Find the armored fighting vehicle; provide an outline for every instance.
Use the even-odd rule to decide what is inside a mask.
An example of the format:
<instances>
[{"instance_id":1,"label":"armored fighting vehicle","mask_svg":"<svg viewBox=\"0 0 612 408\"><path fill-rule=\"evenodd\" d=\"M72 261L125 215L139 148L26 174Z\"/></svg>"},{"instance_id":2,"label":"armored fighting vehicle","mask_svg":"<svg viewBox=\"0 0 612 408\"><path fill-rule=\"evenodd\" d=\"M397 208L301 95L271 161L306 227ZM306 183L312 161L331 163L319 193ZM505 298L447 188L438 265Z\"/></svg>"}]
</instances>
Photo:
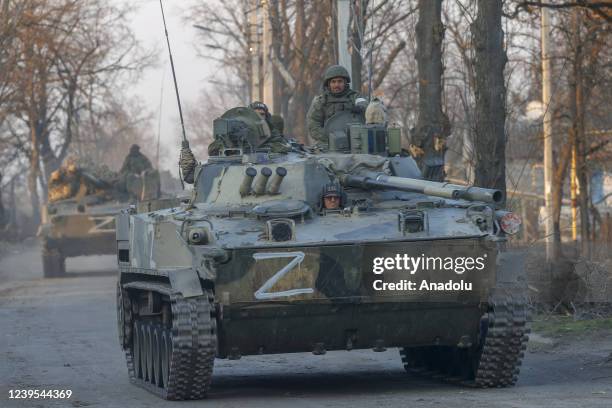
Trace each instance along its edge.
<instances>
[{"instance_id":1,"label":"armored fighting vehicle","mask_svg":"<svg viewBox=\"0 0 612 408\"><path fill-rule=\"evenodd\" d=\"M116 255L115 228L115 215L131 203L142 202L135 199L135 193L148 204L154 203L159 191L159 176L156 170L137 177L131 177L127 187L117 188L115 181L102 178L89 169L77 168L74 175L65 180L58 180L57 186L49 188L49 203L43 207L41 225L38 232L42 248L43 273L45 277L60 277L66 274L65 260L69 257L97 255Z\"/></svg>"},{"instance_id":2,"label":"armored fighting vehicle","mask_svg":"<svg viewBox=\"0 0 612 408\"><path fill-rule=\"evenodd\" d=\"M434 373L449 380L484 388L514 385L527 340L526 311L520 263L503 250L508 235L517 231L520 222L515 215L499 208L504 199L502 191L423 180L413 159L402 155L398 129L384 125L366 125L350 115L325 127L330 136L329 151L323 154L297 150L286 154L273 154L247 139L197 167L192 199L184 206L141 214L128 210L117 216L118 280L117 303L119 336L132 382L168 400L203 399L209 390L215 358L238 359L246 355L303 352L323 355L330 350L371 349L376 352L397 347L407 371ZM249 137L245 129L260 126L240 107L234 119L227 113L214 123L214 134L235 141ZM338 204L327 206L330 191Z\"/></svg>"}]
</instances>

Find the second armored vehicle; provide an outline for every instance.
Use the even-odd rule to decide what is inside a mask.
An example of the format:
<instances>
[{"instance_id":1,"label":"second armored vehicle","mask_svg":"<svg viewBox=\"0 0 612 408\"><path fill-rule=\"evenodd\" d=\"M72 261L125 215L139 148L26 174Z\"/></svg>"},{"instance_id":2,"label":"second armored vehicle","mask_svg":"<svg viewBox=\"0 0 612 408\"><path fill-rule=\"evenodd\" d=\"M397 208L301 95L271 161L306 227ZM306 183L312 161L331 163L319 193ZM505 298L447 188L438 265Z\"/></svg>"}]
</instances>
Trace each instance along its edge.
<instances>
[{"instance_id":1,"label":"second armored vehicle","mask_svg":"<svg viewBox=\"0 0 612 408\"><path fill-rule=\"evenodd\" d=\"M137 203L137 198L155 199L159 194L159 175L157 171L151 171L137 177L132 177L128 186L118 189L115 183L97 176L88 170L71 163L52 175L49 192L49 203L43 207L41 225L38 232L42 247L43 272L45 277L60 277L66 274L65 260L69 257L96 255L116 255L115 226L115 216L132 201ZM58 179L53 181L54 176Z\"/></svg>"}]
</instances>

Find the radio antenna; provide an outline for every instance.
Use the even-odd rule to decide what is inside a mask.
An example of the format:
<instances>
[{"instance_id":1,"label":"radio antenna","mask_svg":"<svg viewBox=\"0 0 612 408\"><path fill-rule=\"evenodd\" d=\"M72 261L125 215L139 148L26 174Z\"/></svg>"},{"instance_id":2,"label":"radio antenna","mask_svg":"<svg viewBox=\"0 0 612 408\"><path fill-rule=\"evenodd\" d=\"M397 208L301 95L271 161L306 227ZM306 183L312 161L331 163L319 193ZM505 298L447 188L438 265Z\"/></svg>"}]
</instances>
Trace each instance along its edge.
<instances>
[{"instance_id":1,"label":"radio antenna","mask_svg":"<svg viewBox=\"0 0 612 408\"><path fill-rule=\"evenodd\" d=\"M180 99L173 60L169 39L163 7L162 0L160 0L160 5L164 27L165 34L166 38L173 77L176 95L178 106L181 125L182 131L182 145L189 148L189 144L186 135L183 117Z\"/></svg>"}]
</instances>

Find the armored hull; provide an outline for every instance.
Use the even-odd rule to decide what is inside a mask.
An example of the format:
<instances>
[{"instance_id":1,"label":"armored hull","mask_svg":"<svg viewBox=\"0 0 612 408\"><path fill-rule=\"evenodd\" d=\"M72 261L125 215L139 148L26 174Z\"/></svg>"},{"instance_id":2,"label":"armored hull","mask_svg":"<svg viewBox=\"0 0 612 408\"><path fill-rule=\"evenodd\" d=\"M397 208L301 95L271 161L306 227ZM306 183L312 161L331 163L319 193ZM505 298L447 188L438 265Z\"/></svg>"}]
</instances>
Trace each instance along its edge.
<instances>
[{"instance_id":1,"label":"armored hull","mask_svg":"<svg viewBox=\"0 0 612 408\"><path fill-rule=\"evenodd\" d=\"M65 259L69 257L92 255L116 254L115 227L115 214L125 207L127 203L111 202L88 205L84 203L78 204L70 199L60 202L49 204L43 210L43 220L38 235L41 240L44 277L59 277L65 275Z\"/></svg>"},{"instance_id":2,"label":"armored hull","mask_svg":"<svg viewBox=\"0 0 612 408\"><path fill-rule=\"evenodd\" d=\"M242 355L305 352L321 355L330 350L398 348L407 371L427 371L474 386L507 386L515 383L527 336L525 299L520 263L504 252L507 213L496 208L497 192L430 184L415 178L415 163L409 158L384 158L365 154L281 155L257 154L213 159L197 169L192 201L181 207L139 214L124 212L117 219L119 333L132 381L167 399L196 399L205 397L210 384L215 357L237 359ZM330 181L342 183L344 187L339 208L323 208L321 192ZM383 171L386 178L373 176Z\"/></svg>"}]
</instances>

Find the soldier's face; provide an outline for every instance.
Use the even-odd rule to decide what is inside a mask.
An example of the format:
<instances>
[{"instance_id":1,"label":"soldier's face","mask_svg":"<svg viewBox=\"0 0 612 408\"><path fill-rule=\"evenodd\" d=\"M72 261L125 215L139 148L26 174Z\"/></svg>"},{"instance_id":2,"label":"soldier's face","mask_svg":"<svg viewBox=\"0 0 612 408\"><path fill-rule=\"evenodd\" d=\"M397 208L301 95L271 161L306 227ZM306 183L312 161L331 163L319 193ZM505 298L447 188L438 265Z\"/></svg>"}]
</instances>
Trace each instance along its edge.
<instances>
[{"instance_id":1,"label":"soldier's face","mask_svg":"<svg viewBox=\"0 0 612 408\"><path fill-rule=\"evenodd\" d=\"M346 81L344 78L340 77L335 77L337 78L332 78L329 82L329 88L332 93L339 93L343 91L344 91L346 85Z\"/></svg>"},{"instance_id":2,"label":"soldier's face","mask_svg":"<svg viewBox=\"0 0 612 408\"><path fill-rule=\"evenodd\" d=\"M263 109L254 109L256 113L257 112L258 113L260 117L265 118L265 110Z\"/></svg>"},{"instance_id":3,"label":"soldier's face","mask_svg":"<svg viewBox=\"0 0 612 408\"><path fill-rule=\"evenodd\" d=\"M340 204L340 197L338 196L326 196L328 197L324 197L324 208L327 209L338 209Z\"/></svg>"}]
</instances>

